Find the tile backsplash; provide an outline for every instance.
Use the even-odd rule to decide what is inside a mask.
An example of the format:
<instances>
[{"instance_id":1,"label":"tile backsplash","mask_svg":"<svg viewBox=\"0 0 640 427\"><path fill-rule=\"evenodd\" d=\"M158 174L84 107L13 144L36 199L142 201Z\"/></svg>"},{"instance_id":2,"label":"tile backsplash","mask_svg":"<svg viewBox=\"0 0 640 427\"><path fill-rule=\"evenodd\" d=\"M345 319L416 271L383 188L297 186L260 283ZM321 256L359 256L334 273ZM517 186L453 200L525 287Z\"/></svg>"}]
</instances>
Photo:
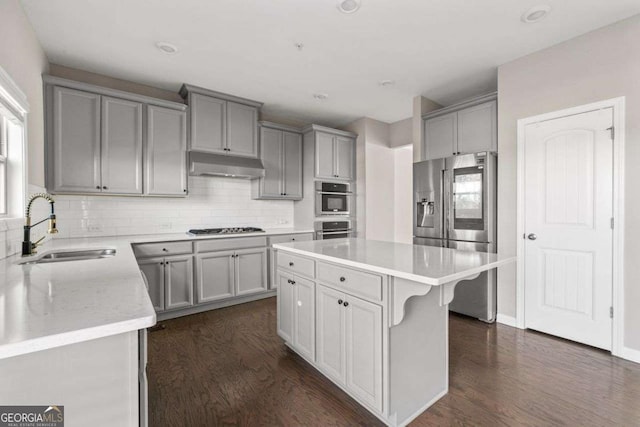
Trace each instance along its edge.
<instances>
[{"instance_id":1,"label":"tile backsplash","mask_svg":"<svg viewBox=\"0 0 640 427\"><path fill-rule=\"evenodd\" d=\"M247 180L217 177L189 177L189 195L185 198L87 196L55 195L55 208L59 232L54 238L92 237L143 234L181 233L193 228L240 226L254 226L264 228L293 228L293 201L268 201L251 199L251 182ZM0 259L21 251L23 217L0 220ZM32 218L36 221L48 216L49 203L38 201L33 205ZM32 240L36 240L46 234L46 221L32 230ZM29 185L29 194L44 192L43 188Z\"/></svg>"}]
</instances>

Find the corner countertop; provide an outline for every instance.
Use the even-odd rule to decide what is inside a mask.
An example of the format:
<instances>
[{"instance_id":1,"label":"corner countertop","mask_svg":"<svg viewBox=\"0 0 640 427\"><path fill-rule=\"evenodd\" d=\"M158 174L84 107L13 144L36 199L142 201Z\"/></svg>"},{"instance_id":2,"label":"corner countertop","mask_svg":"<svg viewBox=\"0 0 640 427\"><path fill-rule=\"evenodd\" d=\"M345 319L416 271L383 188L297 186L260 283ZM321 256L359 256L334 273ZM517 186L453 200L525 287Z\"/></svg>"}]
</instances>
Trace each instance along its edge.
<instances>
[{"instance_id":1,"label":"corner countertop","mask_svg":"<svg viewBox=\"0 0 640 427\"><path fill-rule=\"evenodd\" d=\"M382 241L349 238L278 244L272 245L275 249L387 275L398 277L428 285L438 286L480 273L515 261L516 257L480 252L472 252L453 249Z\"/></svg>"},{"instance_id":2,"label":"corner countertop","mask_svg":"<svg viewBox=\"0 0 640 427\"><path fill-rule=\"evenodd\" d=\"M206 236L194 236L183 233L68 239L52 239L40 248L34 257L26 258L16 255L0 260L0 276L4 278L0 284L0 359L146 328L155 325L156 316L131 246L139 243L199 240L310 233L314 230L283 228L258 233ZM35 264L19 264L49 252L88 249L93 248L111 248L116 250L115 256L101 259Z\"/></svg>"}]
</instances>

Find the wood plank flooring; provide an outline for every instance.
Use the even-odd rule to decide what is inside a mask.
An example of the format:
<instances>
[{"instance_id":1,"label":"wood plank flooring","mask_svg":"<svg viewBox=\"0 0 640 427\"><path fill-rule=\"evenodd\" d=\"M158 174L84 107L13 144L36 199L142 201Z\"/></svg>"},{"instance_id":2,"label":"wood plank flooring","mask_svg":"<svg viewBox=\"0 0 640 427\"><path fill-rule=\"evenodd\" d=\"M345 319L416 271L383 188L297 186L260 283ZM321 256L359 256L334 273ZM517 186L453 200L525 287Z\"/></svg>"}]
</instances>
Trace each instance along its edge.
<instances>
[{"instance_id":1,"label":"wood plank flooring","mask_svg":"<svg viewBox=\"0 0 640 427\"><path fill-rule=\"evenodd\" d=\"M313 368L286 348L276 333L276 300L272 298L162 322L167 328L149 333L149 426L351 426L355 425L378 426L380 422ZM411 426L514 426L531 425L604 426L609 425L640 426L640 365L612 357L606 352L534 332L520 330L502 325L490 325L460 316L450 315L450 392L413 422Z\"/></svg>"}]
</instances>

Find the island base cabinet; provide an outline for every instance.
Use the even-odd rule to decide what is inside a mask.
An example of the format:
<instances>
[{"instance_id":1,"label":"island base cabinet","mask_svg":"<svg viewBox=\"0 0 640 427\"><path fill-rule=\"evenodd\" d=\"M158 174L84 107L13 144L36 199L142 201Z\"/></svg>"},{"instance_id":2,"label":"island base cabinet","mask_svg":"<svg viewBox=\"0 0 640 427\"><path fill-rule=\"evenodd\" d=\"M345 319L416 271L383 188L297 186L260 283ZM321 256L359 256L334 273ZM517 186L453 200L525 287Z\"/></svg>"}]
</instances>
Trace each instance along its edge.
<instances>
[{"instance_id":1,"label":"island base cabinet","mask_svg":"<svg viewBox=\"0 0 640 427\"><path fill-rule=\"evenodd\" d=\"M124 333L21 355L0 360L0 402L4 405L64 405L65 427L90 427L139 426L139 364L138 331Z\"/></svg>"},{"instance_id":2,"label":"island base cabinet","mask_svg":"<svg viewBox=\"0 0 640 427\"><path fill-rule=\"evenodd\" d=\"M278 334L294 348L301 355L311 361L315 361L315 285L312 281L293 275L278 273L279 284L278 289Z\"/></svg>"},{"instance_id":3,"label":"island base cabinet","mask_svg":"<svg viewBox=\"0 0 640 427\"><path fill-rule=\"evenodd\" d=\"M382 390L383 386L382 338L383 332L382 307L349 295L318 284L316 296L317 306L317 365L325 374L342 386L353 395L381 413L383 408Z\"/></svg>"}]
</instances>

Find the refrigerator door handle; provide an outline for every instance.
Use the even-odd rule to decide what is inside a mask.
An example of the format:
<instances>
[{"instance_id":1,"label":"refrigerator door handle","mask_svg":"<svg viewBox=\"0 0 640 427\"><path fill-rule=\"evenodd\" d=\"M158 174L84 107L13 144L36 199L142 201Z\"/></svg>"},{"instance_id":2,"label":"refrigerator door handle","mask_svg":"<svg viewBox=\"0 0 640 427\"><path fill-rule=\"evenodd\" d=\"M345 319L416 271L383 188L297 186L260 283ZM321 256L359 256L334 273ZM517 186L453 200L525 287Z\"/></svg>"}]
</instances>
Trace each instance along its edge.
<instances>
[{"instance_id":1,"label":"refrigerator door handle","mask_svg":"<svg viewBox=\"0 0 640 427\"><path fill-rule=\"evenodd\" d=\"M452 202L452 193L451 174L451 170L445 169L443 172L443 185L444 189L443 193L444 203L444 219L445 221L443 233L444 238L448 240L451 235L451 224Z\"/></svg>"}]
</instances>

